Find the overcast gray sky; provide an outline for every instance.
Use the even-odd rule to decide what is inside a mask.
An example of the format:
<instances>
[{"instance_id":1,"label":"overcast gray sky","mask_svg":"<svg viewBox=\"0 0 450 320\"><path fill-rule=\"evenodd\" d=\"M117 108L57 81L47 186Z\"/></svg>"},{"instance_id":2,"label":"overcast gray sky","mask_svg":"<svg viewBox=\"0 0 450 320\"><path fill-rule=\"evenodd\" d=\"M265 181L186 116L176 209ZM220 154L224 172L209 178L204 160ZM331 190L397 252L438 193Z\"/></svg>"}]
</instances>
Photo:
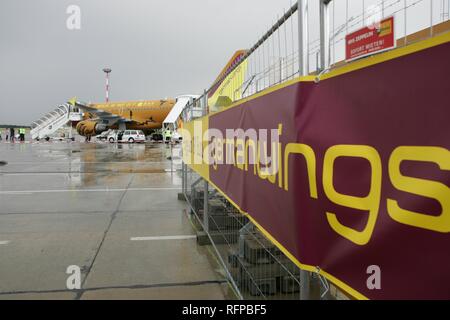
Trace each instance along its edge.
<instances>
[{"instance_id":1,"label":"overcast gray sky","mask_svg":"<svg viewBox=\"0 0 450 320\"><path fill-rule=\"evenodd\" d=\"M126 100L157 99L185 93L199 93L212 82L234 51L251 46L293 0L82 0L0 0L0 123L17 124L28 124L73 96L77 96L81 101L104 101L104 76L101 70L105 66L111 66L111 100ZM81 7L81 30L68 30L66 26L67 15L66 10L71 3Z\"/></svg>"},{"instance_id":2,"label":"overcast gray sky","mask_svg":"<svg viewBox=\"0 0 450 320\"><path fill-rule=\"evenodd\" d=\"M107 66L112 68L110 97L112 101L157 99L189 93L197 94L210 85L231 56L236 50L249 48L295 0L0 0L0 124L29 124L60 104L75 96L80 100L90 102L104 101L104 75L101 68ZM450 1L430 0L407 0L408 9L407 32L411 33L429 26L431 2L433 2L433 24L444 20ZM352 0L348 15L344 13L346 0L336 0L336 23L331 24L338 28L345 20L345 16L353 17L361 14L364 2L366 9L374 5L380 5L382 0ZM395 14L397 38L405 35L403 1L384 0L387 16ZM78 5L81 10L81 30L69 30L65 24L69 16L66 12L69 5ZM310 41L318 37L318 1L310 1ZM345 54L344 41L335 46L338 53ZM353 28L360 28L359 22Z\"/></svg>"}]
</instances>

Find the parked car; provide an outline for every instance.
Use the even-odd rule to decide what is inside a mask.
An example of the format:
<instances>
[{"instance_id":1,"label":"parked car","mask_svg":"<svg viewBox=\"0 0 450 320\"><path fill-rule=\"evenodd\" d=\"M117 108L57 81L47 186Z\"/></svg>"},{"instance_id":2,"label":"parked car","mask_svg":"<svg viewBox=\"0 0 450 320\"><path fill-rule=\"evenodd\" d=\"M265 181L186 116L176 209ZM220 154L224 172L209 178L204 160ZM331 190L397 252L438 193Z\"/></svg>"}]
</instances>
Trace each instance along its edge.
<instances>
[{"instance_id":1,"label":"parked car","mask_svg":"<svg viewBox=\"0 0 450 320\"><path fill-rule=\"evenodd\" d=\"M151 133L150 137L149 135L149 140L154 141L162 142L163 140L163 135L158 131L156 132Z\"/></svg>"},{"instance_id":2,"label":"parked car","mask_svg":"<svg viewBox=\"0 0 450 320\"><path fill-rule=\"evenodd\" d=\"M118 142L139 143L145 142L145 134L140 130L114 130L108 135L107 140L111 143Z\"/></svg>"},{"instance_id":3,"label":"parked car","mask_svg":"<svg viewBox=\"0 0 450 320\"><path fill-rule=\"evenodd\" d=\"M105 131L100 134L96 136L96 139L99 141L107 141L107 140L109 136L114 130L110 130L112 129Z\"/></svg>"}]
</instances>

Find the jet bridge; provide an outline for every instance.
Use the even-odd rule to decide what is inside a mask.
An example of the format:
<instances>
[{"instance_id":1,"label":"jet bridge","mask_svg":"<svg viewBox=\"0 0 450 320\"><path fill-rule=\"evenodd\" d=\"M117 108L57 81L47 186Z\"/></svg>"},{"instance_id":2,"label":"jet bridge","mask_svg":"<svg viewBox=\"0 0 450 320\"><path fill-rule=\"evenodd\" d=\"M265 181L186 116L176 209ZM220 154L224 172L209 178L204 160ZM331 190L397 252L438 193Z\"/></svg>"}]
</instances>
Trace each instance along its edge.
<instances>
[{"instance_id":1,"label":"jet bridge","mask_svg":"<svg viewBox=\"0 0 450 320\"><path fill-rule=\"evenodd\" d=\"M199 95L184 95L176 98L176 103L167 116L163 122L163 129L169 129L174 132L177 128L177 122L181 114L186 107L196 99L200 97Z\"/></svg>"}]
</instances>

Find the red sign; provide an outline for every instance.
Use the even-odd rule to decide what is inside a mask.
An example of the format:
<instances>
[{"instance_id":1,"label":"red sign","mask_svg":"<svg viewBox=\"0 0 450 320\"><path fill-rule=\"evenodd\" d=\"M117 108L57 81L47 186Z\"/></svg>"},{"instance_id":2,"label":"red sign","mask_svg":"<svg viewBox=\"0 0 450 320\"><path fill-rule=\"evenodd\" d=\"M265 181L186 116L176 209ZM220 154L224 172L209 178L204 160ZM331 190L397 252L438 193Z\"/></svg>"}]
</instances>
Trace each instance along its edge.
<instances>
[{"instance_id":1,"label":"red sign","mask_svg":"<svg viewBox=\"0 0 450 320\"><path fill-rule=\"evenodd\" d=\"M346 60L350 60L394 48L395 47L394 26L394 18L390 17L377 24L363 28L346 36Z\"/></svg>"}]
</instances>

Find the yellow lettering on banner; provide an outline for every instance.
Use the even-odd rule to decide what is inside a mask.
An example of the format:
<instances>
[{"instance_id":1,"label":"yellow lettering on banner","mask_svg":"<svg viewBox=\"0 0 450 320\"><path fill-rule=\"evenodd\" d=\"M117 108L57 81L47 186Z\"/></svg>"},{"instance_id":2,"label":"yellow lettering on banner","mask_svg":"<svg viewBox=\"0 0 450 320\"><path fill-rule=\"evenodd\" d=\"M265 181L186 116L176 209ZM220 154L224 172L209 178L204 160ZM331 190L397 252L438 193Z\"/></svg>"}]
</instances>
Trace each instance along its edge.
<instances>
[{"instance_id":1,"label":"yellow lettering on banner","mask_svg":"<svg viewBox=\"0 0 450 320\"><path fill-rule=\"evenodd\" d=\"M263 144L264 155L265 155L264 163L267 164L267 142L258 141L257 148L257 154L256 165L258 177L263 180L267 179L268 175L266 170L262 170L261 167L261 144Z\"/></svg>"},{"instance_id":2,"label":"yellow lettering on banner","mask_svg":"<svg viewBox=\"0 0 450 320\"><path fill-rule=\"evenodd\" d=\"M244 161L245 155L244 156L245 148L245 144L243 139L236 139L236 155L235 159L236 159L236 167L242 170L244 169L245 159Z\"/></svg>"},{"instance_id":3,"label":"yellow lettering on banner","mask_svg":"<svg viewBox=\"0 0 450 320\"><path fill-rule=\"evenodd\" d=\"M245 162L244 167L245 171L248 171L249 159L249 154L250 146L252 149L252 156L251 160L253 165L255 176L257 173L257 168L256 164L257 158L257 150L256 143L254 140L250 139L247 139L245 145Z\"/></svg>"},{"instance_id":4,"label":"yellow lettering on banner","mask_svg":"<svg viewBox=\"0 0 450 320\"><path fill-rule=\"evenodd\" d=\"M219 137L216 137L214 143L214 160L213 167L216 171L218 169L218 165L221 164L223 164L223 139Z\"/></svg>"},{"instance_id":5,"label":"yellow lettering on banner","mask_svg":"<svg viewBox=\"0 0 450 320\"><path fill-rule=\"evenodd\" d=\"M278 187L282 189L283 187L283 168L282 147L282 143L280 142L279 141L277 150L278 154L277 156L278 158Z\"/></svg>"},{"instance_id":6,"label":"yellow lettering on banner","mask_svg":"<svg viewBox=\"0 0 450 320\"><path fill-rule=\"evenodd\" d=\"M236 162L235 157L235 142L234 138L232 139L225 139L225 143L226 157L225 162L226 160L226 164L233 164L233 166Z\"/></svg>"},{"instance_id":7,"label":"yellow lettering on banner","mask_svg":"<svg viewBox=\"0 0 450 320\"><path fill-rule=\"evenodd\" d=\"M269 182L274 183L276 182L276 178L278 163L277 158L276 160L278 150L277 143L272 143L271 159L269 161L267 142L265 141L259 141L258 146L256 167L259 178L264 179L262 180L268 179ZM264 168L261 168L261 164L264 164ZM263 152L263 155L260 153ZM263 162L260 161L263 160ZM262 144L262 149L261 147Z\"/></svg>"},{"instance_id":8,"label":"yellow lettering on banner","mask_svg":"<svg viewBox=\"0 0 450 320\"><path fill-rule=\"evenodd\" d=\"M202 165L203 163L203 142L204 144L203 137L204 129L202 120L194 120L193 137L194 141L193 152L194 159L193 160L195 165Z\"/></svg>"},{"instance_id":9,"label":"yellow lettering on banner","mask_svg":"<svg viewBox=\"0 0 450 320\"><path fill-rule=\"evenodd\" d=\"M203 152L203 158L204 164L209 165L207 166L212 165L214 166L215 162L214 154L213 154L215 150L215 142L213 141L209 142L207 137L204 137L204 140L208 142L204 147ZM207 135L206 132L205 135Z\"/></svg>"},{"instance_id":10,"label":"yellow lettering on banner","mask_svg":"<svg viewBox=\"0 0 450 320\"><path fill-rule=\"evenodd\" d=\"M437 164L441 170L450 170L450 151L444 148L438 147L400 146L393 151L389 160L389 174L392 184L399 190L437 200L440 204L442 208L440 216L434 216L424 213L420 213L404 209L399 206L397 201L392 199L387 199L387 207L388 213L392 219L400 223L412 226L444 233L450 232L450 188L440 182L405 176L400 173L400 166L402 161L416 161L429 162Z\"/></svg>"},{"instance_id":11,"label":"yellow lettering on banner","mask_svg":"<svg viewBox=\"0 0 450 320\"><path fill-rule=\"evenodd\" d=\"M283 167L282 148L282 144L280 138L282 135L282 131L283 126L281 122L278 125L278 132L277 130L278 136L278 143L276 143L277 147L276 149L277 155L277 165L278 183L278 187L282 189L283 187ZM272 150L274 150L274 145Z\"/></svg>"},{"instance_id":12,"label":"yellow lettering on banner","mask_svg":"<svg viewBox=\"0 0 450 320\"><path fill-rule=\"evenodd\" d=\"M182 142L182 153L183 161L187 164L192 164L192 143L193 145L192 137L192 133L193 131L192 126L192 122L188 122L190 123L185 123L183 128L181 131L183 144Z\"/></svg>"},{"instance_id":13,"label":"yellow lettering on banner","mask_svg":"<svg viewBox=\"0 0 450 320\"><path fill-rule=\"evenodd\" d=\"M204 117L190 122L185 123L182 131L183 137L183 157L188 165L205 179L209 180L209 164L208 166L209 159L203 157L208 154L208 152L211 152L211 146L209 146L209 138L205 132L208 130L209 122L209 117Z\"/></svg>"},{"instance_id":14,"label":"yellow lettering on banner","mask_svg":"<svg viewBox=\"0 0 450 320\"><path fill-rule=\"evenodd\" d=\"M327 150L324 158L323 179L323 186L325 193L330 200L339 205L360 210L368 210L369 214L366 226L362 231L355 230L340 223L334 213L326 212L327 220L334 231L358 245L364 245L368 243L372 235L378 215L381 193L382 169L381 159L376 149L370 146L344 145L337 145L331 147ZM371 166L371 172L372 170L369 194L365 197L359 197L338 193L335 189L333 183L333 177L334 161L339 157L359 157L368 160Z\"/></svg>"},{"instance_id":15,"label":"yellow lettering on banner","mask_svg":"<svg viewBox=\"0 0 450 320\"><path fill-rule=\"evenodd\" d=\"M318 198L316 178L316 157L314 152L312 148L306 144L290 143L286 146L284 153L284 187L285 191L289 191L289 179L288 181L289 173L289 156L292 154L299 154L303 155L306 161L310 192L310 196L316 199Z\"/></svg>"},{"instance_id":16,"label":"yellow lettering on banner","mask_svg":"<svg viewBox=\"0 0 450 320\"><path fill-rule=\"evenodd\" d=\"M275 184L278 171L279 167L278 150L278 143L272 141L271 146L271 162L270 166L267 170L268 174L269 174L268 179L272 184Z\"/></svg>"}]
</instances>

